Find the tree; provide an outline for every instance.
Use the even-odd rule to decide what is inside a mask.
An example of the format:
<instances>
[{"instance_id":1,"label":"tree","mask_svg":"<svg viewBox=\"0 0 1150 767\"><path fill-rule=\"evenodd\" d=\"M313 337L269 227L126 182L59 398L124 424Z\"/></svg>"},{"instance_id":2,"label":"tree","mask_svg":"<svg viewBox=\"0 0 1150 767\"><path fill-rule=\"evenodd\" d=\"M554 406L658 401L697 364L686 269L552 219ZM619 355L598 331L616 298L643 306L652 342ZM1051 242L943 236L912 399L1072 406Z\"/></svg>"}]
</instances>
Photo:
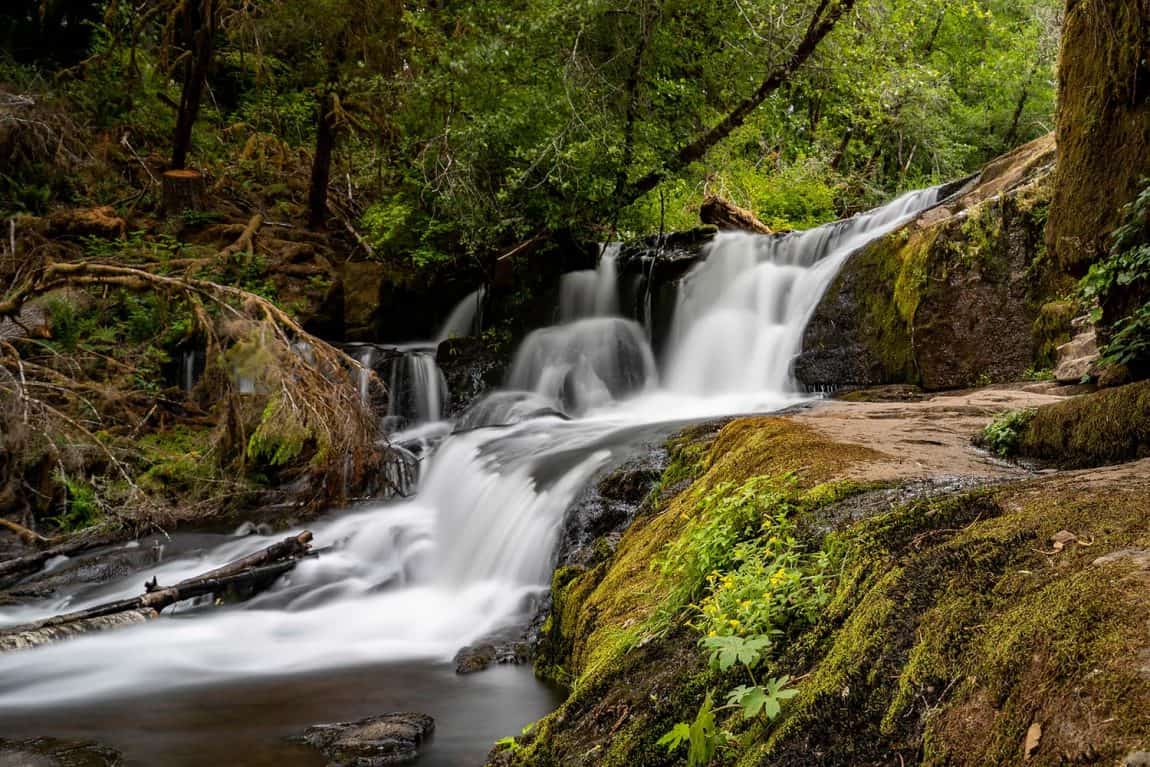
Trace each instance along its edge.
<instances>
[{"instance_id":1,"label":"tree","mask_svg":"<svg viewBox=\"0 0 1150 767\"><path fill-rule=\"evenodd\" d=\"M399 67L400 31L403 19L403 3L398 0L280 0L263 15L261 30L267 50L276 50L276 56L293 67L292 78L315 93L315 138L308 197L308 223L313 230L326 227L332 162L341 134L351 126L371 130L360 118L372 115L375 108L370 99L385 89Z\"/></svg>"}]
</instances>

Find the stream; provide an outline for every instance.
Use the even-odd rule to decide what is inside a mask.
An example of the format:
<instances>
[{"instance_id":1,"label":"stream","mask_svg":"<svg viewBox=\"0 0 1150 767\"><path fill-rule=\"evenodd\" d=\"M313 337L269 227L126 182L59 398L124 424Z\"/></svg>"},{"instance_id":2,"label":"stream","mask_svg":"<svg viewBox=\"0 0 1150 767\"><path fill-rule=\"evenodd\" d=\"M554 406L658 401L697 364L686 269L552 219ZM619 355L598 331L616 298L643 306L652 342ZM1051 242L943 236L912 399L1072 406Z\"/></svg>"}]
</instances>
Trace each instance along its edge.
<instances>
[{"instance_id":1,"label":"stream","mask_svg":"<svg viewBox=\"0 0 1150 767\"><path fill-rule=\"evenodd\" d=\"M283 740L315 723L348 720L395 710L421 711L437 718L437 733L418 763L426 765L479 765L495 740L552 711L562 695L536 681L527 667L497 667L475 675L455 676L450 660L460 648L508 627L527 625L545 598L566 512L579 492L595 477L688 421L777 410L811 400L793 381L790 368L808 319L848 254L938 202L937 188L908 194L872 212L810 230L779 236L721 233L707 248L704 259L682 280L665 353L656 360L647 326L620 314L614 248L606 248L597 270L564 276L557 324L524 338L507 377L507 390L490 395L461 416L462 430L440 419L443 380L422 343L394 366L393 388L410 390L413 414L393 442L417 444L423 466L414 497L352 508L309 526L323 555L303 562L268 591L241 605L205 610L182 604L152 623L0 656L0 736L87 737L123 750L129 765L321 765L323 757ZM0 608L0 627L139 593L145 576L169 584L262 548L287 533L180 542L175 535L162 562L142 573L32 605ZM473 330L480 321L482 294L476 291L446 321L444 334Z\"/></svg>"}]
</instances>

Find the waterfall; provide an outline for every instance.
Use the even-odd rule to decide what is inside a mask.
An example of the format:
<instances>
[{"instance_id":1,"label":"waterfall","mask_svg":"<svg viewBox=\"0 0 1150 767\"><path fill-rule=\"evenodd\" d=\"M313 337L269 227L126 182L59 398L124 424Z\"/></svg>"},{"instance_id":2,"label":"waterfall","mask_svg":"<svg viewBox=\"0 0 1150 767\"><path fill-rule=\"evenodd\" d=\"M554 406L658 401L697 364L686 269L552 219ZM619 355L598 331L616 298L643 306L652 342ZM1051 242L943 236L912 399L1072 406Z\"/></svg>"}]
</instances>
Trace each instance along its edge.
<instances>
[{"instance_id":1,"label":"waterfall","mask_svg":"<svg viewBox=\"0 0 1150 767\"><path fill-rule=\"evenodd\" d=\"M680 285L667 361L666 386L677 393L700 396L767 391L792 392L796 390L790 365L801 349L802 336L809 318L846 257L863 245L888 232L937 201L938 189L911 192L874 211L807 231L775 236L721 232L706 249L703 261L688 274Z\"/></svg>"},{"instance_id":2,"label":"waterfall","mask_svg":"<svg viewBox=\"0 0 1150 767\"><path fill-rule=\"evenodd\" d=\"M680 286L662 382L644 328L618 314L615 250L607 248L595 272L566 278L560 325L531 332L519 349L507 380L510 390L475 406L434 450L407 458L423 465L414 496L346 511L311 526L322 555L305 562L252 602L183 619L162 618L144 625L75 639L27 652L0 654L0 708L110 696L246 676L277 675L338 666L419 658L448 659L460 647L508 626L522 623L548 589L549 573L567 508L597 471L628 456L640 438L647 441L687 419L776 409L805 399L791 380L790 366L811 313L848 254L936 202L937 190L911 193L875 211L806 232L777 236L721 233ZM252 536L229 541L197 556L179 558L88 591L22 607L0 607L0 625L11 625L136 594L148 577L168 585L264 547L274 539ZM375 369L391 387L390 415L399 419L433 421L442 417L446 389L430 343L395 347L365 347L357 352L364 369ZM476 327L465 312L446 321L445 328ZM362 396L369 398L368 376L358 379Z\"/></svg>"},{"instance_id":3,"label":"waterfall","mask_svg":"<svg viewBox=\"0 0 1150 767\"><path fill-rule=\"evenodd\" d=\"M438 331L435 338L437 344L449 338L475 336L482 328L482 305L486 295L485 287L480 287L459 301Z\"/></svg>"},{"instance_id":4,"label":"waterfall","mask_svg":"<svg viewBox=\"0 0 1150 767\"><path fill-rule=\"evenodd\" d=\"M560 279L559 322L565 323L584 318L617 315L619 311L619 289L617 273L617 259L622 243L610 243L604 246L597 269L581 270L565 273Z\"/></svg>"},{"instance_id":5,"label":"waterfall","mask_svg":"<svg viewBox=\"0 0 1150 767\"><path fill-rule=\"evenodd\" d=\"M509 388L536 392L559 404L566 412L581 413L637 393L653 385L657 379L654 357L642 328L633 321L617 317L596 317L535 331L525 339L514 360L508 380Z\"/></svg>"},{"instance_id":6,"label":"waterfall","mask_svg":"<svg viewBox=\"0 0 1150 767\"><path fill-rule=\"evenodd\" d=\"M443 374L436 363L434 349L423 347L391 348L383 363L381 377L386 381L390 395L387 416L405 419L412 424L438 420L442 417L444 404L447 397L447 385Z\"/></svg>"}]
</instances>

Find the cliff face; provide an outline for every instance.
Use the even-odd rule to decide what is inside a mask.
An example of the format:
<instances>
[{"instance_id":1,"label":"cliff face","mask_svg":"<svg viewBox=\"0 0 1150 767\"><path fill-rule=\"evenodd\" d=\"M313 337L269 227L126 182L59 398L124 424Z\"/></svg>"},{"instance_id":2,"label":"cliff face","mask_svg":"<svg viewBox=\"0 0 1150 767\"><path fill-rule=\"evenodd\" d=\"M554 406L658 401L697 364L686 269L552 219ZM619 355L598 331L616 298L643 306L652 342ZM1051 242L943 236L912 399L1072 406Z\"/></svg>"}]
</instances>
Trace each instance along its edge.
<instances>
[{"instance_id":1,"label":"cliff face","mask_svg":"<svg viewBox=\"0 0 1150 767\"><path fill-rule=\"evenodd\" d=\"M815 388L902 383L919 384L928 389L952 388L1020 378L1029 369L1049 366L1052 347L1065 336L1070 316L1043 306L1065 281L1050 264L1042 240L1051 191L1055 153L1053 136L1046 136L997 159L948 201L852 257L829 288L807 328L796 372L800 381Z\"/></svg>"},{"instance_id":2,"label":"cliff face","mask_svg":"<svg viewBox=\"0 0 1150 767\"><path fill-rule=\"evenodd\" d=\"M1059 107L1056 130L1059 158L1045 241L1059 266L1079 274L1107 251L1109 235L1120 219L1121 207L1134 198L1140 179L1150 174L1150 0L1068 0L1059 63Z\"/></svg>"}]
</instances>

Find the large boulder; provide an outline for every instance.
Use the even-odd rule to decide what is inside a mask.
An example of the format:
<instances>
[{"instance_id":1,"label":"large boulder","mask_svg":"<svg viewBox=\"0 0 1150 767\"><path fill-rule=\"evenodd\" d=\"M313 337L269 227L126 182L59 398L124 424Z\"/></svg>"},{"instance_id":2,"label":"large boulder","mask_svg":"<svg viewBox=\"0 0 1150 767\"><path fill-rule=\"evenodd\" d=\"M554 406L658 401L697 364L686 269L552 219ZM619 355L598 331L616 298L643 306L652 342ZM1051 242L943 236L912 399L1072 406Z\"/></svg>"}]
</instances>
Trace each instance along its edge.
<instances>
[{"instance_id":1,"label":"large boulder","mask_svg":"<svg viewBox=\"0 0 1150 767\"><path fill-rule=\"evenodd\" d=\"M1020 378L1027 370L1051 365L1050 351L1066 339L1068 319L1064 312L1044 311L1044 303L1065 284L1043 259L1043 228L1049 200L1055 152L1053 136L1042 137L989 164L979 176L944 203L858 252L846 263L820 303L805 332L803 351L796 363L796 376L807 386L818 389L887 384L916 384L935 390Z\"/></svg>"},{"instance_id":2,"label":"large boulder","mask_svg":"<svg viewBox=\"0 0 1150 767\"><path fill-rule=\"evenodd\" d=\"M1059 106L1056 124L1059 158L1046 236L1047 244L1058 265L1080 274L1108 251L1110 233L1120 221L1122 207L1136 196L1141 180L1150 174L1150 0L1110 0L1106 2L1067 1L1059 63Z\"/></svg>"}]
</instances>

